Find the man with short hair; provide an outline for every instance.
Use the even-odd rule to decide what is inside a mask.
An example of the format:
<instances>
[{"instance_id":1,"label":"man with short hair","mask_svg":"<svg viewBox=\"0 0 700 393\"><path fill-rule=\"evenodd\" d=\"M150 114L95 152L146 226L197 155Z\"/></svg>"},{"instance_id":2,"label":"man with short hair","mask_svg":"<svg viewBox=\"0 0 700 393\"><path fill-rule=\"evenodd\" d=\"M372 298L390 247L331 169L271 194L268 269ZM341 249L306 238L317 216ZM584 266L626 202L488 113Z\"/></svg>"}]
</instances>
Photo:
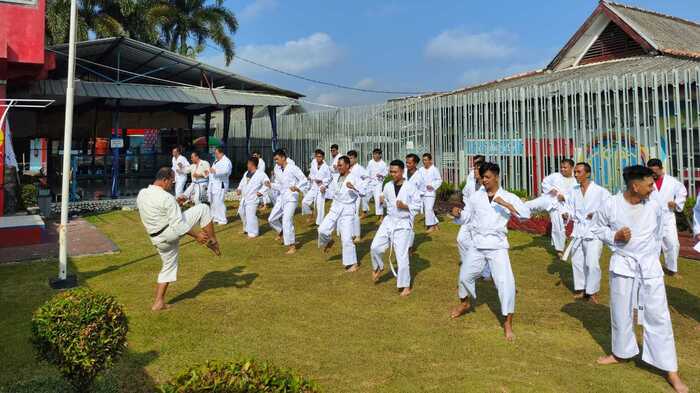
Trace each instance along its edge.
<instances>
[{"instance_id":1,"label":"man with short hair","mask_svg":"<svg viewBox=\"0 0 700 393\"><path fill-rule=\"evenodd\" d=\"M277 232L276 240L283 240L283 244L288 247L287 255L296 253L296 244L294 222L294 215L298 202L298 197L300 192L305 192L308 187L308 182L302 171L293 163L288 158L286 153L283 149L279 149L275 152L273 157L276 163L275 183L271 185L270 182L266 182L266 186L275 188L278 193L278 196L274 206L268 218L269 225Z\"/></svg>"},{"instance_id":2,"label":"man with short hair","mask_svg":"<svg viewBox=\"0 0 700 393\"><path fill-rule=\"evenodd\" d=\"M551 224L551 242L560 260L563 256L566 243L566 225L562 216L565 210L566 195L571 191L572 187L576 184L576 180L573 176L574 161L567 158L560 161L560 171L551 174L543 179L542 184L542 195L526 203L528 207L531 211L548 211Z\"/></svg>"},{"instance_id":3,"label":"man with short hair","mask_svg":"<svg viewBox=\"0 0 700 393\"><path fill-rule=\"evenodd\" d=\"M390 173L392 180L385 185L380 199L382 203L386 205L387 213L380 225L371 244L371 252L373 271L373 279L375 283L379 281L381 274L384 270L383 254L391 246L396 257L398 267L397 278L397 287L400 291L400 296L405 297L412 292L409 257L409 249L413 231L414 219L420 210L422 202L420 192L409 182L404 179L404 163L399 160L395 160L390 163Z\"/></svg>"},{"instance_id":4,"label":"man with short hair","mask_svg":"<svg viewBox=\"0 0 700 393\"><path fill-rule=\"evenodd\" d=\"M462 217L473 229L473 246L469 249L466 261L461 264L458 285L460 304L451 313L451 318L456 318L466 313L471 308L470 297L476 300L476 280L482 273L486 264L490 267L492 277L498 293L502 315L506 318L503 327L506 340L511 341L515 338L512 327L513 316L515 305L515 283L508 252L507 225L512 215L522 220L530 217L530 209L515 195L500 187L500 167L494 163L485 163L479 168L483 187L472 195L464 209L454 208L452 214L456 217Z\"/></svg>"},{"instance_id":5,"label":"man with short hair","mask_svg":"<svg viewBox=\"0 0 700 393\"><path fill-rule=\"evenodd\" d=\"M214 152L215 156L215 160L208 172L209 181L208 188L209 199L212 217L215 223L221 225L227 224L225 196L229 186L229 180L232 170L232 163L225 154L222 147L217 147Z\"/></svg>"},{"instance_id":6,"label":"man with short hair","mask_svg":"<svg viewBox=\"0 0 700 393\"><path fill-rule=\"evenodd\" d=\"M374 148L372 155L372 159L367 163L368 179L368 190L367 194L363 200L363 209L368 212L369 208L369 202L373 197L375 206L375 215L382 216L384 213L383 205L380 200L384 184L384 180L388 173L388 168L382 157L382 150L378 148Z\"/></svg>"},{"instance_id":7,"label":"man with short hair","mask_svg":"<svg viewBox=\"0 0 700 393\"><path fill-rule=\"evenodd\" d=\"M187 174L188 174L190 165L186 158L182 155L180 147L175 146L172 150L172 169L175 174L175 196L178 197L183 193L187 180Z\"/></svg>"},{"instance_id":8,"label":"man with short hair","mask_svg":"<svg viewBox=\"0 0 700 393\"><path fill-rule=\"evenodd\" d=\"M442 184L442 179L439 171L433 164L433 156L429 153L425 153L423 156L423 166L420 170L420 174L423 182L423 187L421 188L423 204L424 218L428 234L439 229L438 225L439 221L434 211L434 207L436 200L436 192Z\"/></svg>"},{"instance_id":9,"label":"man with short hair","mask_svg":"<svg viewBox=\"0 0 700 393\"><path fill-rule=\"evenodd\" d=\"M252 152L252 156L258 158L258 164L257 171L264 173L267 177L266 168L266 164L263 158L261 153L258 151ZM270 195L269 191L265 193L261 199L261 209L267 209L267 205L271 203Z\"/></svg>"},{"instance_id":10,"label":"man with short hair","mask_svg":"<svg viewBox=\"0 0 700 393\"><path fill-rule=\"evenodd\" d=\"M418 168L418 163L420 162L420 158L415 153L411 153L405 156L405 163L404 178L416 188L421 194L421 199L423 195L421 190L424 189L424 183L420 172ZM414 250L413 246L415 238L415 232L412 230L409 249L409 253L413 254Z\"/></svg>"},{"instance_id":11,"label":"man with short hair","mask_svg":"<svg viewBox=\"0 0 700 393\"><path fill-rule=\"evenodd\" d=\"M331 163L330 168L332 175L334 175L338 173L337 163L339 159L341 156L339 153L339 146L336 144L332 144L330 148L331 158Z\"/></svg>"},{"instance_id":12,"label":"man with short hair","mask_svg":"<svg viewBox=\"0 0 700 393\"><path fill-rule=\"evenodd\" d=\"M595 223L597 213L610 196L610 192L590 179L591 175L591 168L588 163L580 162L574 167L574 175L578 184L573 187L566 199L567 203L565 216L566 220L571 219L574 223L572 235L572 241L569 246L572 262L575 295L574 299L581 299L586 298L593 303L598 304L597 295L600 289L601 271L599 260L602 252L602 241L595 236L592 229Z\"/></svg>"},{"instance_id":13,"label":"man with short hair","mask_svg":"<svg viewBox=\"0 0 700 393\"><path fill-rule=\"evenodd\" d=\"M475 155L472 159L472 167L467 177L466 183L462 190L462 196L464 201L474 192L478 190L481 186L480 182L477 178L478 174L478 169L485 161L485 156L481 155Z\"/></svg>"},{"instance_id":14,"label":"man with short hair","mask_svg":"<svg viewBox=\"0 0 700 393\"><path fill-rule=\"evenodd\" d=\"M272 173L271 181L273 185L278 183L278 179L282 177L283 172L281 167L275 162ZM273 205L275 204L279 195L279 185L271 187L267 194L270 200ZM290 164L295 165L294 161L291 157L287 157L286 161ZM286 155L286 150L282 149L278 149L283 151Z\"/></svg>"},{"instance_id":15,"label":"man with short hair","mask_svg":"<svg viewBox=\"0 0 700 393\"><path fill-rule=\"evenodd\" d=\"M201 204L191 207L183 213L180 208L179 204L184 202L186 198L180 197L178 201L170 193L175 182L175 174L171 167L163 167L158 170L154 183L139 192L136 202L142 223L150 237L151 242L157 250L162 260L162 267L157 280L158 285L152 310L156 312L170 307L165 304L164 297L170 282L176 281L179 261L179 239L186 234L196 239L199 243L207 246L217 255L221 254L212 223L209 207L205 204Z\"/></svg>"},{"instance_id":16,"label":"man with short hair","mask_svg":"<svg viewBox=\"0 0 700 393\"><path fill-rule=\"evenodd\" d=\"M191 163L189 170L192 181L182 194L191 202L196 205L206 201L208 180L207 171L209 170L210 166L209 162L201 159L198 152L194 151L191 154Z\"/></svg>"},{"instance_id":17,"label":"man with short hair","mask_svg":"<svg viewBox=\"0 0 700 393\"><path fill-rule=\"evenodd\" d=\"M247 160L247 170L244 174L237 188L236 192L240 198L240 202L238 212L243 225L243 233L247 234L248 238L256 238L259 234L259 227L257 215L257 209L260 203L260 200L267 191L266 183L270 180L263 171L258 170L258 158L253 156Z\"/></svg>"},{"instance_id":18,"label":"man with short hair","mask_svg":"<svg viewBox=\"0 0 700 393\"><path fill-rule=\"evenodd\" d=\"M326 189L330 183L332 178L330 169L325 162L325 152L320 149L316 149L314 158L311 162L309 168L310 168L308 177L310 185L309 191L304 196L302 200L302 215L310 215L312 212L312 204L316 212L316 226L322 223L325 213L325 192L321 191ZM309 222L313 221L310 217Z\"/></svg>"},{"instance_id":19,"label":"man with short hair","mask_svg":"<svg viewBox=\"0 0 700 393\"><path fill-rule=\"evenodd\" d=\"M356 248L353 239L355 218L357 214L357 200L362 196L358 188L363 182L358 176L359 171L354 173L350 170L351 160L346 156L340 156L336 164L338 172L333 178L330 186L333 190L333 201L330 209L318 229L318 245L326 254L333 245L332 234L334 227L339 232L342 250L342 262L347 272L352 273L359 269L356 252Z\"/></svg>"},{"instance_id":20,"label":"man with short hair","mask_svg":"<svg viewBox=\"0 0 700 393\"><path fill-rule=\"evenodd\" d=\"M350 161L350 171L354 176L356 180L355 188L360 195L360 198L356 199L357 211L353 227L353 237L355 242L359 242L361 238L360 211L361 209L361 200L367 193L367 188L368 174L365 168L358 163L358 153L354 150L350 150L346 153Z\"/></svg>"},{"instance_id":21,"label":"man with short hair","mask_svg":"<svg viewBox=\"0 0 700 393\"><path fill-rule=\"evenodd\" d=\"M650 197L655 200L661 207L664 213L664 227L662 241L662 250L664 255L665 273L671 276L675 275L678 271L678 260L680 248L680 244L677 229L675 212L682 213L687 197L687 191L684 185L674 177L665 173L661 160L657 159L652 159L648 161L647 166L653 171L654 189Z\"/></svg>"},{"instance_id":22,"label":"man with short hair","mask_svg":"<svg viewBox=\"0 0 700 393\"><path fill-rule=\"evenodd\" d=\"M457 238L458 249L460 257L460 264L465 263L469 250L473 245L473 238L469 224L461 215L454 217L453 223L460 225ZM473 160L473 165L467 181L462 191L462 201L466 207L469 203L469 198L482 187L479 171L480 166L485 162L485 156L475 156ZM487 263L482 274L483 279L488 280L491 276L488 264Z\"/></svg>"},{"instance_id":23,"label":"man with short hair","mask_svg":"<svg viewBox=\"0 0 700 393\"><path fill-rule=\"evenodd\" d=\"M634 317L636 308L637 322L643 326L643 348L642 361L666 372L666 378L676 392L689 392L679 376L675 343L664 283L664 274L660 261L660 256L665 220L661 207L650 195L654 189L653 171L647 167L636 165L623 169L623 177L626 187L625 191L608 199L596 215L595 235L611 249L610 269L610 309L612 333L612 354L599 358L597 362L602 365L614 364L638 356L639 350L634 327Z\"/></svg>"}]
</instances>

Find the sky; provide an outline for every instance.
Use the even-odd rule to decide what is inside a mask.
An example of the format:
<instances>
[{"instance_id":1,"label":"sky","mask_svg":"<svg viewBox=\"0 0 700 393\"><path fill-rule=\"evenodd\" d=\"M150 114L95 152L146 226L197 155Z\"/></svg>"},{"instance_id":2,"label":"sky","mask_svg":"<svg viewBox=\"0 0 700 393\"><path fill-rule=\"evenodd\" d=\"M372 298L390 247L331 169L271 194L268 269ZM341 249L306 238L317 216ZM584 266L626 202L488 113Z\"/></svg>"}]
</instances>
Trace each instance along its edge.
<instances>
[{"instance_id":1,"label":"sky","mask_svg":"<svg viewBox=\"0 0 700 393\"><path fill-rule=\"evenodd\" d=\"M410 93L419 92L448 91L518 73L544 68L597 6L598 0L429 0L357 0L349 1L327 0L228 0L224 3L238 16L240 30L233 36L238 56L309 78L356 87ZM306 82L252 65L236 59L228 68L239 74L304 94L306 102L342 107L383 102L390 98L407 94L375 94L359 93ZM628 0L624 3L700 22L700 8L695 0ZM208 47L200 56L201 60L219 66L225 66L222 53ZM324 109L307 105L309 109Z\"/></svg>"}]
</instances>

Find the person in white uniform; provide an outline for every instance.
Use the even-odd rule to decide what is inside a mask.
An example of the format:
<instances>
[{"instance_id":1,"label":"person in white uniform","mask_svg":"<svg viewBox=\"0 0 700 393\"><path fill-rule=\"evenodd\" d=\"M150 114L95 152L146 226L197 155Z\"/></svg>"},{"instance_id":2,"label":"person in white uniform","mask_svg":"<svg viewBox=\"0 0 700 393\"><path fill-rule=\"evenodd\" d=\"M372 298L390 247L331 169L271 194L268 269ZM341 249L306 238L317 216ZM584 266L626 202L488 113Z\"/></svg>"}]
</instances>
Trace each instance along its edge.
<instances>
[{"instance_id":1,"label":"person in white uniform","mask_svg":"<svg viewBox=\"0 0 700 393\"><path fill-rule=\"evenodd\" d=\"M279 190L279 185L273 186L278 183L278 179L281 178L283 172L281 167L276 163L273 167L272 176L271 181L273 185L270 189L267 195L268 195L270 200L273 205L277 202L277 198L278 198L280 194L278 190ZM287 162L290 164L295 165L295 162L289 157L287 157ZM286 152L283 148L282 151Z\"/></svg>"},{"instance_id":2,"label":"person in white uniform","mask_svg":"<svg viewBox=\"0 0 700 393\"><path fill-rule=\"evenodd\" d=\"M330 168L332 175L334 175L338 173L337 163L341 156L339 153L339 148L337 144L332 144L330 148L331 158L330 160L331 164L330 163Z\"/></svg>"},{"instance_id":3,"label":"person in white uniform","mask_svg":"<svg viewBox=\"0 0 700 393\"><path fill-rule=\"evenodd\" d=\"M507 225L512 215L522 219L529 219L531 210L515 195L500 187L500 167L494 163L483 163L479 169L482 180L482 188L471 196L463 211L454 211L455 215L460 215L472 227L473 245L469 250L467 259L460 267L458 286L460 303L451 313L452 319L467 313L471 306L470 297L476 300L476 281L483 271L486 264L489 264L494 283L497 289L501 307L501 313L505 318L503 327L506 339L511 342L514 338L512 324L515 305L515 281L510 262L508 250Z\"/></svg>"},{"instance_id":4,"label":"person in white uniform","mask_svg":"<svg viewBox=\"0 0 700 393\"><path fill-rule=\"evenodd\" d=\"M275 204L268 218L269 225L278 233L276 240L283 240L283 244L289 248L286 254L292 254L296 252L296 243L294 221L294 216L298 201L299 193L307 190L308 186L308 182L302 171L288 158L286 153L283 149L279 149L275 152L273 157L279 169L275 176L275 183L271 185L269 180L266 185L275 188L278 194Z\"/></svg>"},{"instance_id":5,"label":"person in white uniform","mask_svg":"<svg viewBox=\"0 0 700 393\"><path fill-rule=\"evenodd\" d=\"M354 184L361 197L356 200L356 215L353 226L353 237L355 242L359 242L361 238L361 231L360 218L361 202L362 198L366 196L367 192L368 172L358 161L358 153L354 150L347 151L347 156L350 160L351 164L350 170L354 175L358 184Z\"/></svg>"},{"instance_id":6,"label":"person in white uniform","mask_svg":"<svg viewBox=\"0 0 700 393\"><path fill-rule=\"evenodd\" d=\"M573 173L574 162L570 159L563 159L560 163L560 171L551 174L543 179L541 187L542 191L542 195L530 201L526 202L531 211L548 211L551 224L551 242L560 259L562 258L565 250L566 240L566 225L562 216L565 211L566 196L576 183Z\"/></svg>"},{"instance_id":7,"label":"person in white uniform","mask_svg":"<svg viewBox=\"0 0 700 393\"><path fill-rule=\"evenodd\" d=\"M187 180L190 165L186 158L181 154L181 149L178 147L174 147L172 150L172 169L175 173L175 197L181 196L184 190Z\"/></svg>"},{"instance_id":8,"label":"person in white uniform","mask_svg":"<svg viewBox=\"0 0 700 393\"><path fill-rule=\"evenodd\" d=\"M598 213L594 232L612 251L610 262L610 309L612 333L612 353L597 360L598 364L605 365L613 364L638 356L639 350L634 325L635 308L638 323L643 327L643 348L642 361L666 372L666 379L677 392L688 392L687 388L679 376L675 343L664 281L664 274L660 260L665 217L661 207L650 195L654 189L653 171L647 167L636 165L624 168L623 173L626 190L608 199Z\"/></svg>"},{"instance_id":9,"label":"person in white uniform","mask_svg":"<svg viewBox=\"0 0 700 393\"><path fill-rule=\"evenodd\" d=\"M392 180L385 185L380 200L385 204L387 213L375 235L370 247L372 262L374 283L378 282L384 269L383 255L390 246L397 260L397 287L402 297L410 295L412 291L411 282L409 251L410 243L414 226L414 219L420 210L422 202L420 191L415 188L412 183L405 180L403 174L405 165L399 160L395 160L390 163L390 173Z\"/></svg>"},{"instance_id":10,"label":"person in white uniform","mask_svg":"<svg viewBox=\"0 0 700 393\"><path fill-rule=\"evenodd\" d=\"M439 169L433 164L433 156L429 153L425 153L422 158L423 162L423 167L419 169L423 184L422 192L423 208L426 228L428 233L438 230L438 225L439 221L434 211L434 207L436 200L436 192L442 184L442 180Z\"/></svg>"},{"instance_id":11,"label":"person in white uniform","mask_svg":"<svg viewBox=\"0 0 700 393\"><path fill-rule=\"evenodd\" d=\"M240 197L240 202L238 212L243 224L243 233L247 234L248 238L256 238L259 234L259 227L257 215L257 209L260 204L261 199L267 191L266 183L269 183L269 179L265 173L258 170L258 158L253 156L247 160L247 170L244 174L237 188L236 192Z\"/></svg>"},{"instance_id":12,"label":"person in white uniform","mask_svg":"<svg viewBox=\"0 0 700 393\"><path fill-rule=\"evenodd\" d=\"M462 220L460 212L465 209L453 209L454 223L460 226L457 237L457 241L460 258L460 264L464 263L468 255L469 250L473 244L473 239L470 227L466 221ZM472 169L468 175L465 185L462 190L462 201L465 206L469 204L469 197L482 188L479 170L480 166L486 161L484 155L475 155L472 161ZM482 274L482 278L486 280L491 278L490 270L487 263Z\"/></svg>"},{"instance_id":13,"label":"person in white uniform","mask_svg":"<svg viewBox=\"0 0 700 393\"><path fill-rule=\"evenodd\" d=\"M657 159L652 159L648 161L647 166L653 171L654 189L651 196L662 208L664 212L664 228L662 242L665 270L667 274L673 276L678 272L678 260L680 249L680 245L676 223L676 212L681 213L683 211L687 197L687 191L684 185L674 177L665 173L661 160Z\"/></svg>"},{"instance_id":14,"label":"person in white uniform","mask_svg":"<svg viewBox=\"0 0 700 393\"><path fill-rule=\"evenodd\" d=\"M263 158L261 152L256 151L251 154L258 159L258 164L257 171L264 173L267 177L266 168L266 164ZM261 206L263 209L267 209L267 207L271 202L269 192L266 192L261 199Z\"/></svg>"},{"instance_id":15,"label":"person in white uniform","mask_svg":"<svg viewBox=\"0 0 700 393\"><path fill-rule=\"evenodd\" d=\"M382 159L382 150L378 148L375 148L372 153L373 157L367 164L368 178L368 192L363 201L363 210L368 212L370 199L374 199L375 211L375 216L382 216L384 213L384 209L382 204L380 201L384 184L384 180L388 174L388 166Z\"/></svg>"},{"instance_id":16,"label":"person in white uniform","mask_svg":"<svg viewBox=\"0 0 700 393\"><path fill-rule=\"evenodd\" d=\"M312 211L312 205L316 212L315 225L321 225L325 214L325 192L321 192L321 188L327 189L332 179L332 175L329 167L325 162L325 151L316 148L314 160L311 161L308 179L310 184L309 190L304 196L302 200L302 215L311 215ZM312 218L308 220L311 222Z\"/></svg>"},{"instance_id":17,"label":"person in white uniform","mask_svg":"<svg viewBox=\"0 0 700 393\"><path fill-rule=\"evenodd\" d=\"M221 254L212 223L209 207L205 204L201 204L191 207L183 213L178 205L186 200L182 197L178 200L170 193L175 183L175 174L171 167L161 167L157 173L154 183L139 192L136 203L142 223L150 237L151 242L157 250L162 260L162 267L157 280L157 287L155 299L152 310L157 311L169 308L164 299L169 283L176 281L179 262L179 238L187 234L191 236L201 244L206 245L217 255Z\"/></svg>"},{"instance_id":18,"label":"person in white uniform","mask_svg":"<svg viewBox=\"0 0 700 393\"><path fill-rule=\"evenodd\" d=\"M191 154L191 160L192 164L190 166L189 171L192 181L182 194L187 200L195 205L202 203L206 201L207 194L208 178L207 174L210 167L209 162L201 159L198 152L194 151Z\"/></svg>"},{"instance_id":19,"label":"person in white uniform","mask_svg":"<svg viewBox=\"0 0 700 393\"><path fill-rule=\"evenodd\" d=\"M216 224L225 225L227 221L225 199L225 195L229 187L229 180L232 170L232 164L228 157L225 155L222 147L217 147L214 152L215 156L215 160L208 171L209 182L208 189L209 202L211 207L212 218Z\"/></svg>"},{"instance_id":20,"label":"person in white uniform","mask_svg":"<svg viewBox=\"0 0 700 393\"><path fill-rule=\"evenodd\" d=\"M423 194L421 190L425 188L423 180L420 172L418 169L418 165L420 158L415 154L411 153L405 156L405 163L406 167L404 173L404 178L410 183L417 189L421 192L421 198ZM415 231L413 231L411 234L409 253L413 254L414 250Z\"/></svg>"},{"instance_id":21,"label":"person in white uniform","mask_svg":"<svg viewBox=\"0 0 700 393\"><path fill-rule=\"evenodd\" d=\"M593 303L599 304L597 295L600 289L601 272L600 259L602 252L602 242L594 234L592 230L595 222L597 213L610 196L610 192L590 179L591 175L591 166L587 163L582 162L575 165L574 174L578 184L573 187L566 199L567 203L565 217L573 221L572 241L567 249L572 261L573 278L574 284L574 299L581 299L586 298Z\"/></svg>"},{"instance_id":22,"label":"person in white uniform","mask_svg":"<svg viewBox=\"0 0 700 393\"><path fill-rule=\"evenodd\" d=\"M318 245L327 254L334 243L332 236L333 229L337 229L340 235L342 251L342 262L347 272L352 273L359 269L355 245L353 241L354 221L357 214L357 201L363 193L358 189L365 184L357 175L350 170L351 161L347 156L343 156L338 159L336 165L338 170L329 186L333 189L333 201L330 209L318 229Z\"/></svg>"}]
</instances>

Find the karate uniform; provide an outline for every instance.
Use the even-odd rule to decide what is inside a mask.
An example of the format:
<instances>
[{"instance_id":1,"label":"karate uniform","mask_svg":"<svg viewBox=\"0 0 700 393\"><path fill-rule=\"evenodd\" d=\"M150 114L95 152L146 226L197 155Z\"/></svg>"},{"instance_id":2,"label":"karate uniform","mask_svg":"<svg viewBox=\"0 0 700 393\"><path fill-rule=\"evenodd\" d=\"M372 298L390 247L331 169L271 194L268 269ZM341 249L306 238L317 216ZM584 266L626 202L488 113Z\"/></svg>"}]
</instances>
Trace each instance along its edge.
<instances>
[{"instance_id":1,"label":"karate uniform","mask_svg":"<svg viewBox=\"0 0 700 393\"><path fill-rule=\"evenodd\" d=\"M677 230L675 212L668 207L668 202L673 201L676 203L676 212L682 212L687 198L687 192L685 186L675 178L665 174L662 179L661 189L657 188L655 180L654 185L654 190L650 197L656 201L663 211L664 227L662 241L662 248L664 255L664 262L666 267L669 271L678 272L678 261L680 246Z\"/></svg>"},{"instance_id":2,"label":"karate uniform","mask_svg":"<svg viewBox=\"0 0 700 393\"><path fill-rule=\"evenodd\" d=\"M177 158L172 157L172 169L175 173L175 197L180 196L184 191L187 180L187 175L189 171L190 164L184 156L180 154Z\"/></svg>"},{"instance_id":3,"label":"karate uniform","mask_svg":"<svg viewBox=\"0 0 700 393\"><path fill-rule=\"evenodd\" d=\"M366 196L368 191L367 187L368 177L368 173L366 169L359 164L355 164L350 168L350 172L353 173L356 180L358 184L353 183L359 191L361 197L356 200L356 212L355 217L353 223L353 237L357 238L361 237L360 213L361 205L362 198Z\"/></svg>"},{"instance_id":4,"label":"karate uniform","mask_svg":"<svg viewBox=\"0 0 700 393\"><path fill-rule=\"evenodd\" d=\"M221 160L215 161L211 167L215 169L216 173L209 173L208 193L212 217L215 223L223 225L227 224L225 200L225 195L228 190L229 184L229 178L232 171L232 162L224 155Z\"/></svg>"},{"instance_id":5,"label":"karate uniform","mask_svg":"<svg viewBox=\"0 0 700 393\"><path fill-rule=\"evenodd\" d=\"M279 187L273 184L279 183L277 179L281 177L282 173L281 167L275 163L272 174L272 181L273 185L267 194L271 203L275 204L279 195ZM295 163L292 159L288 157L287 160L288 164L292 164L295 165Z\"/></svg>"},{"instance_id":6,"label":"karate uniform","mask_svg":"<svg viewBox=\"0 0 700 393\"><path fill-rule=\"evenodd\" d=\"M509 245L507 237L507 224L511 216L510 211L495 202L490 202L486 191L483 187L471 195L462 215L463 221L472 228L473 244L469 249L467 259L460 267L458 287L459 297L463 299L469 296L476 300L476 280L482 273L486 264L489 265L494 283L497 289L503 317L513 313L515 306L515 282L508 254ZM515 208L518 218L525 219L530 218L530 209L515 195L500 187L493 197L499 196Z\"/></svg>"},{"instance_id":7,"label":"karate uniform","mask_svg":"<svg viewBox=\"0 0 700 393\"><path fill-rule=\"evenodd\" d=\"M542 182L542 195L533 200L526 202L531 211L548 211L552 227L551 234L551 241L556 251L563 252L565 248L566 238L566 225L562 217L562 213L566 212L565 202L560 202L556 196L549 195L551 191L556 191L556 195L567 195L576 183L574 176L568 178L564 177L560 172L555 172L546 177Z\"/></svg>"},{"instance_id":8,"label":"karate uniform","mask_svg":"<svg viewBox=\"0 0 700 393\"><path fill-rule=\"evenodd\" d=\"M209 181L206 174L210 167L210 164L206 161L200 159L199 164L190 164L189 172L191 175L192 181L182 194L196 205L202 203L202 196L208 196L207 191ZM195 178L196 174L200 177Z\"/></svg>"},{"instance_id":9,"label":"karate uniform","mask_svg":"<svg viewBox=\"0 0 700 393\"><path fill-rule=\"evenodd\" d=\"M409 257L409 249L413 231L414 219L420 210L422 202L420 192L409 181L404 181L397 194L395 185L392 180L384 186L383 192L387 213L375 235L371 245L371 254L373 269L375 271L384 269L384 262L382 257L387 248L391 245L398 264L397 283L397 288L408 288L411 284ZM397 200L406 204L409 209L400 209L396 206Z\"/></svg>"},{"instance_id":10,"label":"karate uniform","mask_svg":"<svg viewBox=\"0 0 700 393\"><path fill-rule=\"evenodd\" d=\"M330 170L327 164L323 161L319 166L315 159L310 164L310 172L308 177L310 186L308 191L302 200L302 215L306 215L311 214L312 210L311 207L313 204L316 211L316 224L319 225L322 223L325 213L325 192L321 192L321 187L327 188L331 181L332 177Z\"/></svg>"},{"instance_id":11,"label":"karate uniform","mask_svg":"<svg viewBox=\"0 0 700 393\"><path fill-rule=\"evenodd\" d=\"M274 206L268 218L269 224L278 234L282 233L284 241L284 245L290 246L295 244L294 214L298 203L299 192L294 192L289 189L292 187L296 187L300 189L302 193L306 191L308 187L308 182L306 177L299 168L288 160L285 169L279 168L279 172L276 172L276 177L273 187L277 192L278 196Z\"/></svg>"},{"instance_id":12,"label":"karate uniform","mask_svg":"<svg viewBox=\"0 0 700 393\"><path fill-rule=\"evenodd\" d=\"M339 158L341 157L341 154L337 154L336 156L332 158L331 164L329 166L329 171L330 169L332 179L338 172L337 166ZM326 195L325 195L327 200L333 200L333 191L332 187L329 187L326 191Z\"/></svg>"},{"instance_id":13,"label":"karate uniform","mask_svg":"<svg viewBox=\"0 0 700 393\"><path fill-rule=\"evenodd\" d=\"M388 165L382 160L376 161L373 159L367 163L368 181L368 190L367 194L363 199L363 209L368 212L369 208L369 200L373 197L375 206L375 215L380 216L384 214L384 210L382 205L380 202L380 197L382 193L385 178L388 174Z\"/></svg>"},{"instance_id":14,"label":"karate uniform","mask_svg":"<svg viewBox=\"0 0 700 393\"><path fill-rule=\"evenodd\" d=\"M419 169L423 184L421 191L422 192L423 208L425 219L425 226L432 226L437 225L439 221L434 211L434 207L436 199L436 191L442 184L442 179L439 171L435 165L432 165L428 168L422 167ZM427 186L431 186L433 190L428 190Z\"/></svg>"},{"instance_id":15,"label":"karate uniform","mask_svg":"<svg viewBox=\"0 0 700 393\"><path fill-rule=\"evenodd\" d=\"M458 249L461 263L464 264L468 255L468 251L473 245L473 240L470 228L464 217L464 208L463 210L462 216L453 220L454 223L460 226L457 237ZM462 190L462 200L465 207L469 204L469 198L477 191L483 187L477 181L473 170L468 175L467 181ZM487 279L491 276L489 267L487 263L482 273L482 278Z\"/></svg>"},{"instance_id":16,"label":"karate uniform","mask_svg":"<svg viewBox=\"0 0 700 393\"><path fill-rule=\"evenodd\" d=\"M337 229L341 239L342 255L342 262L344 266L351 266L357 263L357 258L355 245L353 241L354 229L354 222L357 215L357 204L362 194L361 187L364 187L364 183L357 173L350 172L345 178L341 178L339 174L335 174L330 185L334 195L330 210L323 220L318 229L318 240L319 248L325 247L331 239L333 230ZM357 190L353 190L347 187L347 183L351 183Z\"/></svg>"},{"instance_id":17,"label":"karate uniform","mask_svg":"<svg viewBox=\"0 0 700 393\"><path fill-rule=\"evenodd\" d=\"M257 207L259 206L261 198L258 193L265 195L268 189L265 183L269 181L268 176L263 172L259 170L251 174L247 172L244 174L237 188L240 192L240 203L238 213L244 226L244 230L249 237L252 238L259 236L259 227L257 215Z\"/></svg>"},{"instance_id":18,"label":"karate uniform","mask_svg":"<svg viewBox=\"0 0 700 393\"><path fill-rule=\"evenodd\" d=\"M663 272L660 261L660 256L664 224L664 213L656 201L652 199L637 205L630 205L621 193L608 199L598 213L594 232L612 251L610 263L610 300L612 336L612 352L617 358L628 359L637 355L639 351L634 329L634 309L638 310L638 323L643 326L643 351L642 360L655 367L670 372L677 372L677 359L672 326L666 295ZM624 243L614 241L615 233L624 227L628 227L631 232L630 242Z\"/></svg>"},{"instance_id":19,"label":"karate uniform","mask_svg":"<svg viewBox=\"0 0 700 393\"><path fill-rule=\"evenodd\" d=\"M413 175L409 177L408 170L404 168L404 179L413 184L413 185L421 194L421 201L422 201L423 194L421 190L425 189L424 188L424 182L419 168L417 168ZM414 243L415 236L415 232L411 232L410 247L412 247ZM421 212L423 209L423 203L421 203Z\"/></svg>"},{"instance_id":20,"label":"karate uniform","mask_svg":"<svg viewBox=\"0 0 700 393\"><path fill-rule=\"evenodd\" d=\"M609 191L591 181L584 196L580 184L573 187L567 198L567 212L574 223L572 235L573 240L570 246L572 250L572 266L574 282L574 290L579 291L584 291L588 296L598 293L600 289L601 271L599 262L602 251L602 241L595 236L592 229L596 220L595 216L610 196ZM594 215L589 219L590 214Z\"/></svg>"},{"instance_id":21,"label":"karate uniform","mask_svg":"<svg viewBox=\"0 0 700 393\"><path fill-rule=\"evenodd\" d=\"M266 164L262 157L260 157L258 161L257 171L264 173L267 177L266 170ZM262 204L266 205L271 204L270 193L269 188L268 191L263 196L261 200Z\"/></svg>"},{"instance_id":22,"label":"karate uniform","mask_svg":"<svg viewBox=\"0 0 700 393\"><path fill-rule=\"evenodd\" d=\"M162 260L162 267L157 279L158 283L176 282L179 258L179 239L191 230L193 226L206 227L212 220L209 207L205 204L201 204L191 207L183 213L174 196L157 186L151 185L140 191L136 201L141 220L153 244L157 250Z\"/></svg>"}]
</instances>

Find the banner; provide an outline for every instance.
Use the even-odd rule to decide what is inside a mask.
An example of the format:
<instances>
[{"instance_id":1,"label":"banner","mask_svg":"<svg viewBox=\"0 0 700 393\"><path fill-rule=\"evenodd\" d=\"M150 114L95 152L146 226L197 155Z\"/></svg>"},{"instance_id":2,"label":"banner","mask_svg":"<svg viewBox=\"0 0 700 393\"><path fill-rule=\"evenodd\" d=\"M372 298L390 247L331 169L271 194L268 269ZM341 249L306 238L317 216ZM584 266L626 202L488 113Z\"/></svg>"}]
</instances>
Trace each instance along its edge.
<instances>
[{"instance_id":1,"label":"banner","mask_svg":"<svg viewBox=\"0 0 700 393\"><path fill-rule=\"evenodd\" d=\"M499 140L481 139L466 139L464 153L466 155L504 156L522 156L524 152L524 145L522 139L503 139Z\"/></svg>"}]
</instances>

